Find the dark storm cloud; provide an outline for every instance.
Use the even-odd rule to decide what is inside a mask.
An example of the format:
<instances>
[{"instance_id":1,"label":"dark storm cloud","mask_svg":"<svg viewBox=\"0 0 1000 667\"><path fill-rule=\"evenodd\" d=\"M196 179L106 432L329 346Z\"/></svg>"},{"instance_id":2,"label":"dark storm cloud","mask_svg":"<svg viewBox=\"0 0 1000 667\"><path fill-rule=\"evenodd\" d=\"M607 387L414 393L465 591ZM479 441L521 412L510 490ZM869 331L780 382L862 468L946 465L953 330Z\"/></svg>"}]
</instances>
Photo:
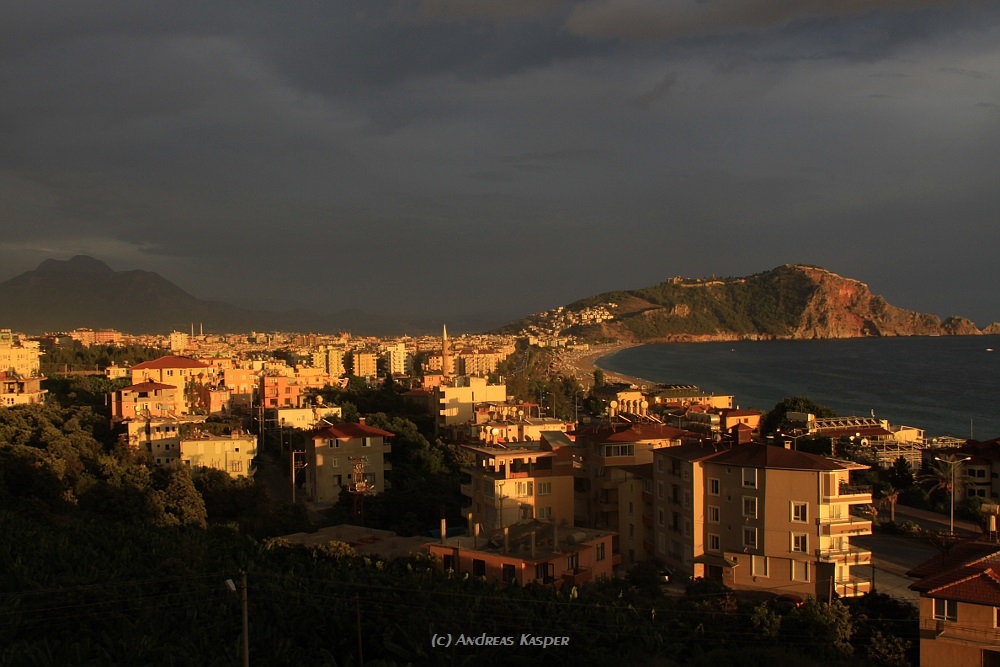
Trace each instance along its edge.
<instances>
[{"instance_id":1,"label":"dark storm cloud","mask_svg":"<svg viewBox=\"0 0 1000 667\"><path fill-rule=\"evenodd\" d=\"M591 0L575 7L567 21L567 26L573 33L594 37L634 38L645 39L738 32L787 24L796 19L820 16L845 16L880 10L911 10L925 6L955 4L950 0L855 0L848 2L828 2L824 0L705 0L701 2L663 2L656 0Z\"/></svg>"},{"instance_id":2,"label":"dark storm cloud","mask_svg":"<svg viewBox=\"0 0 1000 667\"><path fill-rule=\"evenodd\" d=\"M219 298L238 293L276 304L467 312L500 307L528 313L609 289L646 286L670 276L753 273L787 262L808 261L863 279L919 309L919 297L904 298L910 280L935 308L960 293L977 319L1000 319L991 291L953 268L930 285L930 251L964 257L963 266L988 266L1000 205L994 192L1000 146L1000 8L988 3L880 2L625 2L375 0L299 5L211 0L203 3L9 2L0 6L0 193L6 223L0 253L8 277L48 258L90 253L118 269L154 269L196 294Z\"/></svg>"}]
</instances>

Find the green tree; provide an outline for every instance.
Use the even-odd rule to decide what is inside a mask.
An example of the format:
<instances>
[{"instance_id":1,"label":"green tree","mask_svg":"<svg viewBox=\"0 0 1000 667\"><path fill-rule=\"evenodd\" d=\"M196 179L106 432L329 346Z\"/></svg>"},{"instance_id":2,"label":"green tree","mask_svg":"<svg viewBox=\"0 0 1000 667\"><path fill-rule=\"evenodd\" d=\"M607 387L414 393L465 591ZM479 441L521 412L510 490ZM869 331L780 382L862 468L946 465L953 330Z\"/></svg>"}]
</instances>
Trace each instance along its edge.
<instances>
[{"instance_id":1,"label":"green tree","mask_svg":"<svg viewBox=\"0 0 1000 667\"><path fill-rule=\"evenodd\" d=\"M763 435L771 434L780 429L785 422L788 412L800 412L813 414L817 417L832 417L836 415L833 410L815 402L809 397L787 397L776 404L772 410L765 414L761 421L760 428Z\"/></svg>"},{"instance_id":2,"label":"green tree","mask_svg":"<svg viewBox=\"0 0 1000 667\"><path fill-rule=\"evenodd\" d=\"M177 467L170 471L166 486L163 492L164 520L166 524L171 525L192 526L205 528L207 523L207 512L203 498L198 492L186 467Z\"/></svg>"}]
</instances>

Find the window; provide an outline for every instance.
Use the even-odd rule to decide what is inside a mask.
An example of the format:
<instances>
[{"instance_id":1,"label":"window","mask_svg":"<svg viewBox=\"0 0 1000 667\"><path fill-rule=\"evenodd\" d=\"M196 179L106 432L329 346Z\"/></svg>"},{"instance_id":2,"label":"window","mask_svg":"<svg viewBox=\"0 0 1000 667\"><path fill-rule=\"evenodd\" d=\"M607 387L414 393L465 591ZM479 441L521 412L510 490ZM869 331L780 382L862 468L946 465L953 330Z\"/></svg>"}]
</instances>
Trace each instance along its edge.
<instances>
[{"instance_id":1,"label":"window","mask_svg":"<svg viewBox=\"0 0 1000 667\"><path fill-rule=\"evenodd\" d=\"M708 550L710 551L719 552L721 549L721 542L720 535L709 533L708 536Z\"/></svg>"},{"instance_id":2,"label":"window","mask_svg":"<svg viewBox=\"0 0 1000 667\"><path fill-rule=\"evenodd\" d=\"M657 519L659 527L664 525L664 511L660 508L657 513Z\"/></svg>"},{"instance_id":3,"label":"window","mask_svg":"<svg viewBox=\"0 0 1000 667\"><path fill-rule=\"evenodd\" d=\"M628 531L630 539L635 537L635 525L633 524L629 524L629 529Z\"/></svg>"},{"instance_id":4,"label":"window","mask_svg":"<svg viewBox=\"0 0 1000 667\"><path fill-rule=\"evenodd\" d=\"M506 563L502 565L502 579L505 584L510 584L514 582L516 577L516 569L514 565Z\"/></svg>"},{"instance_id":5,"label":"window","mask_svg":"<svg viewBox=\"0 0 1000 667\"><path fill-rule=\"evenodd\" d=\"M933 611L935 620L953 621L957 621L957 601L953 600L938 599L934 599Z\"/></svg>"},{"instance_id":6,"label":"window","mask_svg":"<svg viewBox=\"0 0 1000 667\"><path fill-rule=\"evenodd\" d=\"M751 572L752 576L769 577L769 561L767 556L753 556L751 559Z\"/></svg>"},{"instance_id":7,"label":"window","mask_svg":"<svg viewBox=\"0 0 1000 667\"><path fill-rule=\"evenodd\" d=\"M743 487L756 488L757 486L757 469L753 468L742 468Z\"/></svg>"},{"instance_id":8,"label":"window","mask_svg":"<svg viewBox=\"0 0 1000 667\"><path fill-rule=\"evenodd\" d=\"M791 561L791 579L794 581L809 582L809 562Z\"/></svg>"},{"instance_id":9,"label":"window","mask_svg":"<svg viewBox=\"0 0 1000 667\"><path fill-rule=\"evenodd\" d=\"M659 456L657 458L657 471L662 473L664 469L663 458Z\"/></svg>"},{"instance_id":10,"label":"window","mask_svg":"<svg viewBox=\"0 0 1000 667\"><path fill-rule=\"evenodd\" d=\"M808 504L803 502L793 502L791 504L791 521L796 522L808 522Z\"/></svg>"},{"instance_id":11,"label":"window","mask_svg":"<svg viewBox=\"0 0 1000 667\"><path fill-rule=\"evenodd\" d=\"M657 482L657 496L660 500L664 498L664 487L662 482Z\"/></svg>"},{"instance_id":12,"label":"window","mask_svg":"<svg viewBox=\"0 0 1000 667\"><path fill-rule=\"evenodd\" d=\"M628 515L631 516L634 514L634 503L631 501L629 501L628 508Z\"/></svg>"},{"instance_id":13,"label":"window","mask_svg":"<svg viewBox=\"0 0 1000 667\"><path fill-rule=\"evenodd\" d=\"M625 444L621 445L604 445L604 457L611 457L634 456L634 444Z\"/></svg>"},{"instance_id":14,"label":"window","mask_svg":"<svg viewBox=\"0 0 1000 667\"><path fill-rule=\"evenodd\" d=\"M743 529L743 547L750 548L757 549L757 527L744 526Z\"/></svg>"},{"instance_id":15,"label":"window","mask_svg":"<svg viewBox=\"0 0 1000 667\"><path fill-rule=\"evenodd\" d=\"M538 495L550 495L552 491L552 482L540 482L537 489Z\"/></svg>"},{"instance_id":16,"label":"window","mask_svg":"<svg viewBox=\"0 0 1000 667\"><path fill-rule=\"evenodd\" d=\"M717 506L708 506L707 519L709 523L717 524L720 523L721 515L720 508Z\"/></svg>"},{"instance_id":17,"label":"window","mask_svg":"<svg viewBox=\"0 0 1000 667\"><path fill-rule=\"evenodd\" d=\"M599 542L596 546L595 553L595 557L596 561L601 561L605 559L606 555L605 551L606 547L605 542Z\"/></svg>"},{"instance_id":18,"label":"window","mask_svg":"<svg viewBox=\"0 0 1000 667\"><path fill-rule=\"evenodd\" d=\"M331 458L330 461L330 466L333 467L339 467L339 459L337 458Z\"/></svg>"},{"instance_id":19,"label":"window","mask_svg":"<svg viewBox=\"0 0 1000 667\"><path fill-rule=\"evenodd\" d=\"M684 521L684 533L685 537L691 537L692 533L692 524L690 520L686 519Z\"/></svg>"},{"instance_id":20,"label":"window","mask_svg":"<svg viewBox=\"0 0 1000 667\"><path fill-rule=\"evenodd\" d=\"M369 437L364 437L362 443L362 447L370 447L371 445L371 440L373 440Z\"/></svg>"},{"instance_id":21,"label":"window","mask_svg":"<svg viewBox=\"0 0 1000 667\"><path fill-rule=\"evenodd\" d=\"M691 493L685 490L683 497L683 507L686 509L690 509L692 504Z\"/></svg>"},{"instance_id":22,"label":"window","mask_svg":"<svg viewBox=\"0 0 1000 667\"><path fill-rule=\"evenodd\" d=\"M485 560L477 559L473 559L472 566L472 576L485 577L486 575L486 564Z\"/></svg>"},{"instance_id":23,"label":"window","mask_svg":"<svg viewBox=\"0 0 1000 667\"><path fill-rule=\"evenodd\" d=\"M575 571L579 569L579 556L578 552L573 552L567 556L566 563L566 569L571 571Z\"/></svg>"},{"instance_id":24,"label":"window","mask_svg":"<svg viewBox=\"0 0 1000 667\"><path fill-rule=\"evenodd\" d=\"M549 505L545 507L539 507L537 510L538 514L538 518L545 519L552 519L552 509Z\"/></svg>"},{"instance_id":25,"label":"window","mask_svg":"<svg viewBox=\"0 0 1000 667\"><path fill-rule=\"evenodd\" d=\"M709 495L713 495L716 496L720 495L721 485L719 479L710 478L709 480L708 491Z\"/></svg>"},{"instance_id":26,"label":"window","mask_svg":"<svg viewBox=\"0 0 1000 667\"><path fill-rule=\"evenodd\" d=\"M743 499L743 516L751 518L757 518L757 501L756 497L745 497Z\"/></svg>"},{"instance_id":27,"label":"window","mask_svg":"<svg viewBox=\"0 0 1000 667\"><path fill-rule=\"evenodd\" d=\"M799 534L793 533L791 536L791 551L799 553L808 553L808 534Z\"/></svg>"},{"instance_id":28,"label":"window","mask_svg":"<svg viewBox=\"0 0 1000 667\"><path fill-rule=\"evenodd\" d=\"M533 494L533 482L517 482L516 485L516 493L518 498L531 497Z\"/></svg>"}]
</instances>

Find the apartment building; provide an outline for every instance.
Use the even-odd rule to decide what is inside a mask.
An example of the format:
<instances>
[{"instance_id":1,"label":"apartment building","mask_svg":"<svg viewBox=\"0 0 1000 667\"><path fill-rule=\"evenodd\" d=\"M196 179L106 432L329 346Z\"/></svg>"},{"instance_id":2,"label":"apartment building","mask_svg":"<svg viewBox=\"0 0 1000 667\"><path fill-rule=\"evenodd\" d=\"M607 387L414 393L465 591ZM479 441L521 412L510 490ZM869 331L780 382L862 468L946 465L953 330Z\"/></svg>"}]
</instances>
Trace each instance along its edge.
<instances>
[{"instance_id":1,"label":"apartment building","mask_svg":"<svg viewBox=\"0 0 1000 667\"><path fill-rule=\"evenodd\" d=\"M653 497L653 463L623 467L624 481L618 486L619 508L618 552L621 557L621 563L626 569L638 563L653 560L657 557L654 550L655 541Z\"/></svg>"},{"instance_id":2,"label":"apartment building","mask_svg":"<svg viewBox=\"0 0 1000 667\"><path fill-rule=\"evenodd\" d=\"M796 593L828 599L833 593L842 597L858 596L870 590L870 579L851 573L851 566L871 564L871 552L852 545L849 538L871 533L871 521L851 515L850 506L871 503L871 488L851 486L849 472L867 467L779 447L754 443L726 446L710 443L700 443L655 451L653 472L655 556L680 574L697 577L715 577L733 589L754 589Z\"/></svg>"},{"instance_id":3,"label":"apartment building","mask_svg":"<svg viewBox=\"0 0 1000 667\"><path fill-rule=\"evenodd\" d=\"M36 377L40 375L40 344L36 340L29 341L15 336L10 329L0 329L0 370L8 373L26 378Z\"/></svg>"},{"instance_id":4,"label":"apartment building","mask_svg":"<svg viewBox=\"0 0 1000 667\"><path fill-rule=\"evenodd\" d=\"M497 583L526 585L537 584L559 588L563 586L574 586L611 577L613 572L612 532L591 529L565 528L551 522L536 520L527 520L482 534L474 529L472 535L448 538L444 538L438 543L427 544L425 548L436 557L443 571L451 571L459 575L467 574Z\"/></svg>"},{"instance_id":5,"label":"apartment building","mask_svg":"<svg viewBox=\"0 0 1000 667\"><path fill-rule=\"evenodd\" d=\"M214 384L215 377L214 368L209 365L188 357L169 355L154 360L134 365L130 368L132 385L137 385L151 380L158 383L175 387L177 391L174 396L173 414L185 414L207 406L201 406L202 397L196 389L198 387Z\"/></svg>"},{"instance_id":6,"label":"apartment building","mask_svg":"<svg viewBox=\"0 0 1000 667\"><path fill-rule=\"evenodd\" d=\"M40 376L26 377L11 371L0 371L0 406L10 407L20 405L43 403L48 390L42 389L39 384L46 378Z\"/></svg>"},{"instance_id":7,"label":"apartment building","mask_svg":"<svg viewBox=\"0 0 1000 667\"><path fill-rule=\"evenodd\" d=\"M619 531L619 487L626 480L626 468L653 462L653 450L677 446L692 436L689 432L659 423L610 422L606 421L583 427L576 432L577 452L580 460L576 472L576 525Z\"/></svg>"},{"instance_id":8,"label":"apartment building","mask_svg":"<svg viewBox=\"0 0 1000 667\"><path fill-rule=\"evenodd\" d=\"M574 501L573 446L555 439L553 443L544 438L539 441L519 444L485 444L469 445L462 447L474 459L472 464L461 469L466 478L461 487L462 494L468 499L468 507L473 525L478 525L487 530L500 530L519 521L531 519L543 519L560 525L571 526L574 518Z\"/></svg>"},{"instance_id":9,"label":"apartment building","mask_svg":"<svg viewBox=\"0 0 1000 667\"><path fill-rule=\"evenodd\" d=\"M946 554L937 556L911 570L906 575L920 579L909 587L920 593L919 609L920 627L920 666L927 667L946 665L953 667L997 667L1000 663L1000 545L980 542L967 542L954 545Z\"/></svg>"},{"instance_id":10,"label":"apartment building","mask_svg":"<svg viewBox=\"0 0 1000 667\"><path fill-rule=\"evenodd\" d=\"M149 379L122 388L113 393L111 403L112 421L117 422L131 420L167 417L178 414L177 409L178 404L182 403L182 390L175 386Z\"/></svg>"},{"instance_id":11,"label":"apartment building","mask_svg":"<svg viewBox=\"0 0 1000 667\"><path fill-rule=\"evenodd\" d=\"M189 468L194 476L209 468L224 471L231 477L250 477L254 474L253 460L257 454L257 437L244 433L233 433L229 435L215 435L205 432L201 432L180 440L176 459L182 465Z\"/></svg>"},{"instance_id":12,"label":"apartment building","mask_svg":"<svg viewBox=\"0 0 1000 667\"><path fill-rule=\"evenodd\" d=\"M506 401L506 386L502 384L489 384L485 378L470 376L455 377L452 386L439 386L432 388L429 397L432 413L436 415L435 430L438 435L452 426L465 424L474 418L476 405L487 403L502 403Z\"/></svg>"},{"instance_id":13,"label":"apartment building","mask_svg":"<svg viewBox=\"0 0 1000 667\"><path fill-rule=\"evenodd\" d=\"M386 489L385 474L391 467L384 457L392 451L388 441L394 434L362 423L342 423L323 427L307 434L303 487L308 498L315 502L332 505L338 503L342 489L357 488L361 483L373 493L381 493Z\"/></svg>"}]
</instances>

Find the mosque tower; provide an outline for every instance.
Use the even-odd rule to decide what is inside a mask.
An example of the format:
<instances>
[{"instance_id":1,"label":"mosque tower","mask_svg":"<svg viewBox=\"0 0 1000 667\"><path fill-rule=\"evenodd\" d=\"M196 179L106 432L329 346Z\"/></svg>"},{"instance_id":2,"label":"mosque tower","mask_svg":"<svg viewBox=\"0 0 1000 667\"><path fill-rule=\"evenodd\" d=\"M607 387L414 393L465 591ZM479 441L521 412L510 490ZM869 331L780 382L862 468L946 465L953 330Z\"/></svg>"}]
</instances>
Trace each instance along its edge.
<instances>
[{"instance_id":1,"label":"mosque tower","mask_svg":"<svg viewBox=\"0 0 1000 667\"><path fill-rule=\"evenodd\" d=\"M451 356L450 346L449 344L446 325L443 325L442 359L442 373L445 380L450 380L455 376L454 367L454 361Z\"/></svg>"}]
</instances>

